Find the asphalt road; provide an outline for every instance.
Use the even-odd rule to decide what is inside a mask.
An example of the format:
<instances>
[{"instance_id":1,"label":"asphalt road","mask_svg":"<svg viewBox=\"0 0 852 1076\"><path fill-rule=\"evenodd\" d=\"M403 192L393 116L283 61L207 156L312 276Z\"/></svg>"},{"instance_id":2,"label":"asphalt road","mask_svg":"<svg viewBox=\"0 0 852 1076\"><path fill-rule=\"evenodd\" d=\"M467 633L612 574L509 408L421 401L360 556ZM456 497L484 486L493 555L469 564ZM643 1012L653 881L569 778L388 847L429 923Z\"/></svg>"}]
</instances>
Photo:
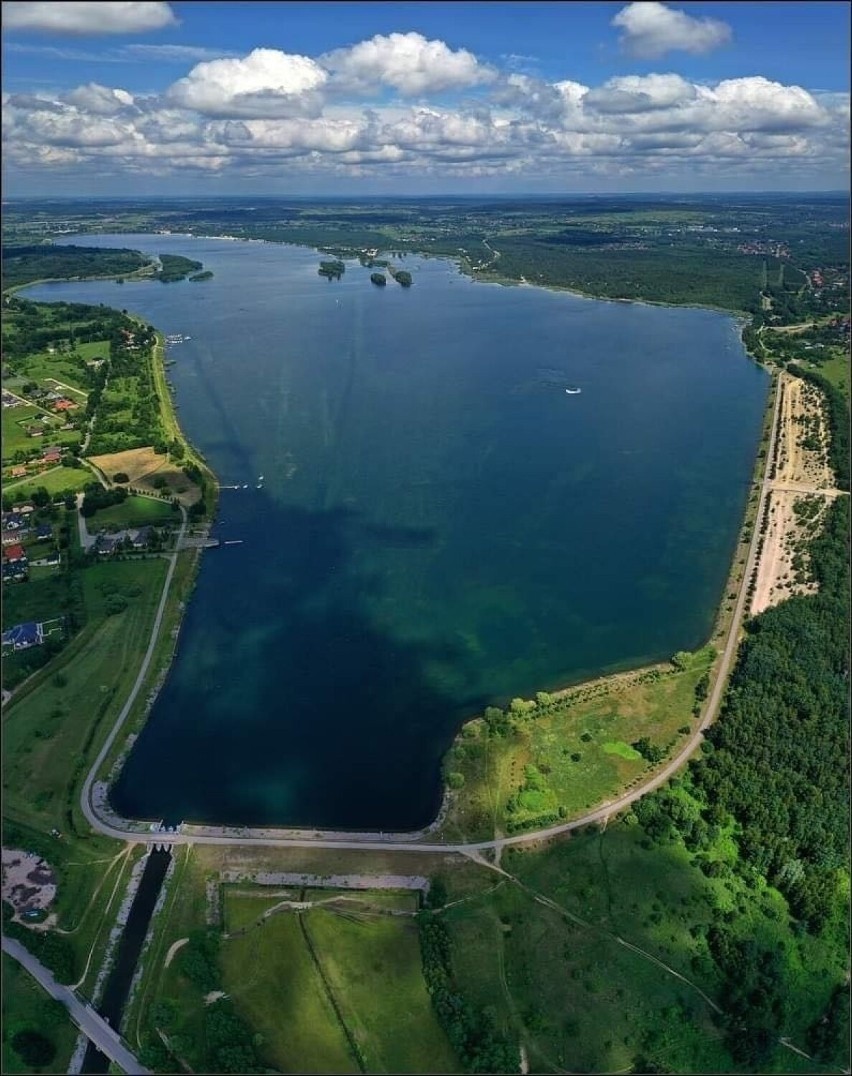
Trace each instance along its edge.
<instances>
[{"instance_id":1,"label":"asphalt road","mask_svg":"<svg viewBox=\"0 0 852 1076\"><path fill-rule=\"evenodd\" d=\"M82 1003L70 988L57 982L52 973L17 941L4 936L2 940L2 950L24 967L39 983L51 997L61 1002L68 1010L72 1020L97 1048L129 1074L147 1074L151 1071L143 1067L122 1041L114 1029L90 1006Z\"/></svg>"},{"instance_id":2,"label":"asphalt road","mask_svg":"<svg viewBox=\"0 0 852 1076\"><path fill-rule=\"evenodd\" d=\"M596 822L603 821L664 784L685 764L698 747L705 731L716 717L730 670L737 653L744 612L760 543L760 524L772 483L770 477L777 439L781 393L776 392L765 470L749 549L724 650L702 720L677 755L663 768L642 784L579 818L543 829L485 841L456 843L416 840L404 834L357 835L348 840L344 834L328 836L319 831L313 836L272 836L267 832L247 830L227 832L225 827L193 826L191 833L170 833L159 838L170 844L205 844L239 846L314 847L429 853L455 852L475 857L486 851L498 851L506 847L546 840ZM112 744L141 686L156 642L175 562L173 556L148 650L133 691L88 776L82 790L81 801L83 812L95 830L118 839L139 841L140 831L126 831L100 819L91 805L91 790L97 770Z\"/></svg>"}]
</instances>

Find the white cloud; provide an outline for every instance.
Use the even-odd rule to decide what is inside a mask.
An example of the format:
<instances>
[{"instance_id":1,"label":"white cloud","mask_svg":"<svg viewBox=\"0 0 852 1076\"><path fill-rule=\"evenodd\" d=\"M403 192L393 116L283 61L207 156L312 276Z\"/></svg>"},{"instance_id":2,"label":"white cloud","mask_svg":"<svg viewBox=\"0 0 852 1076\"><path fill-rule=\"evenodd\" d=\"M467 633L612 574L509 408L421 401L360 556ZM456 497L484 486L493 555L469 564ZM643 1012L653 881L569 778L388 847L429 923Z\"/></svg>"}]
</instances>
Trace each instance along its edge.
<instances>
[{"instance_id":1,"label":"white cloud","mask_svg":"<svg viewBox=\"0 0 852 1076\"><path fill-rule=\"evenodd\" d=\"M72 0L33 2L25 0L7 0L2 8L4 30L29 30L57 34L86 35L143 32L175 25L177 21L168 3L137 0L99 0L95 2L76 2Z\"/></svg>"},{"instance_id":2,"label":"white cloud","mask_svg":"<svg viewBox=\"0 0 852 1076\"><path fill-rule=\"evenodd\" d=\"M821 109L812 95L799 86L785 86L761 76L721 81L712 92L717 106L717 118L728 126L741 130L793 131L821 125L828 120L828 114Z\"/></svg>"},{"instance_id":3,"label":"white cloud","mask_svg":"<svg viewBox=\"0 0 852 1076\"><path fill-rule=\"evenodd\" d=\"M258 47L245 57L238 59L219 59L199 64L169 89L168 97L176 104L213 117L255 117L317 114L321 106L318 93L328 79L327 73L311 58Z\"/></svg>"},{"instance_id":4,"label":"white cloud","mask_svg":"<svg viewBox=\"0 0 852 1076\"><path fill-rule=\"evenodd\" d=\"M583 103L596 112L617 114L636 113L673 108L694 100L697 95L696 88L677 74L652 74L645 76L627 76L612 78L601 87L586 94Z\"/></svg>"},{"instance_id":5,"label":"white cloud","mask_svg":"<svg viewBox=\"0 0 852 1076\"><path fill-rule=\"evenodd\" d=\"M731 37L731 27L718 19L692 17L681 11L652 0L648 2L638 0L622 8L611 21L612 25L622 30L620 42L629 53L640 58L657 58L669 51L676 50L692 53L705 53L728 42Z\"/></svg>"},{"instance_id":6,"label":"white cloud","mask_svg":"<svg viewBox=\"0 0 852 1076\"><path fill-rule=\"evenodd\" d=\"M85 86L80 86L67 95L66 100L80 109L98 115L113 115L134 104L134 97L129 93L121 89L113 89L94 83L90 83Z\"/></svg>"},{"instance_id":7,"label":"white cloud","mask_svg":"<svg viewBox=\"0 0 852 1076\"><path fill-rule=\"evenodd\" d=\"M384 84L408 96L473 86L492 80L495 72L479 63L474 55L465 49L452 50L441 40L428 40L418 32L375 35L372 39L324 55L320 60L333 74L341 87L363 91L373 90Z\"/></svg>"}]
</instances>

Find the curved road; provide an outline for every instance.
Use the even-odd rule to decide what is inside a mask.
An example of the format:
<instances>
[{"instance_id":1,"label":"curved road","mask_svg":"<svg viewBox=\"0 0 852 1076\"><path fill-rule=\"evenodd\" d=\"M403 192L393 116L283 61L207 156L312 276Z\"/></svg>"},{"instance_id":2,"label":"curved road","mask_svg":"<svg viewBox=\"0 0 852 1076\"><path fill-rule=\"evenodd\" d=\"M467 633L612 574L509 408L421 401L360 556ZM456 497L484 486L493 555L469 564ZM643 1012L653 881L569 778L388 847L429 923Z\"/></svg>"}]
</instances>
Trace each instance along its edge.
<instances>
[{"instance_id":1,"label":"curved road","mask_svg":"<svg viewBox=\"0 0 852 1076\"><path fill-rule=\"evenodd\" d=\"M770 478L777 440L781 393L776 391L766 463L750 545L725 647L702 720L677 755L643 784L577 819L546 828L512 836L476 842L428 842L416 839L415 835L391 834L354 835L349 839L343 834L331 836L318 831L315 836L272 836L266 831L246 829L233 833L214 827L192 827L193 832L169 833L158 838L166 843L288 847L315 847L431 853L455 852L478 858L482 852L548 839L608 818L664 784L685 764L699 745L706 730L716 717L730 670L736 656L745 606L760 544L760 525L768 496L773 484ZM101 819L91 805L91 790L97 771L115 739L142 684L156 641L176 558L175 553L165 584L149 647L134 688L113 729L90 771L82 790L81 803L84 814L95 830L114 838L139 841L144 835L138 831L124 830ZM186 525L186 515L180 537Z\"/></svg>"},{"instance_id":2,"label":"curved road","mask_svg":"<svg viewBox=\"0 0 852 1076\"><path fill-rule=\"evenodd\" d=\"M24 967L39 983L50 996L59 1001L66 1007L73 1022L99 1050L129 1074L147 1074L151 1071L143 1067L110 1025L88 1005L81 1002L70 988L57 982L53 974L16 940L3 936L2 941L2 950Z\"/></svg>"}]
</instances>

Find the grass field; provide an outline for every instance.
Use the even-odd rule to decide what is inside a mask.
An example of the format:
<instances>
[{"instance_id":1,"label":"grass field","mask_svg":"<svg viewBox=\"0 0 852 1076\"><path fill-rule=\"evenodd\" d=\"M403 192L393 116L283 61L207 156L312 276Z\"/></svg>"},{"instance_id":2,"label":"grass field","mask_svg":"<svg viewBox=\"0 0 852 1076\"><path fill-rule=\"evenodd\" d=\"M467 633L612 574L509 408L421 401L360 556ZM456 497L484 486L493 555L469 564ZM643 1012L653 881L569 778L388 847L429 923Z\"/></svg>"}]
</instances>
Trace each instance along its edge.
<instances>
[{"instance_id":1,"label":"grass field","mask_svg":"<svg viewBox=\"0 0 852 1076\"><path fill-rule=\"evenodd\" d=\"M359 1067L293 911L285 911L269 917L263 926L251 926L286 890L301 898L297 887L255 885L248 882L217 885L221 869L305 873L325 877L333 873L431 874L446 857L318 849L240 849L198 846L180 850L174 879L146 956L141 987L129 1010L124 1034L136 1050L153 1041L165 1000L174 1022L166 1029L181 1058L197 1071L205 1071L203 1052L204 1007L199 991L181 974L177 958L164 967L170 946L208 924L208 884L224 891L220 914L213 919L217 929L247 929L245 933L223 940L221 953L222 987L262 1041L260 1051L265 1063L283 1072L359 1072ZM421 977L418 935L409 929L414 919L381 914L381 910L415 911L417 894L399 891L308 888L302 900L336 899L335 910L316 909L306 913L309 930L323 916L334 923L330 941L322 926L314 940L324 973L334 975L360 1002L351 1017L354 1029L367 1035L366 1050L372 1071L454 1071L460 1070L433 1019ZM460 888L471 873L478 878L482 870L460 860L456 869ZM417 1037L418 1047L399 1042L394 1020L406 1020L406 1035ZM399 1069L396 1063L409 1051L425 1059L417 1068ZM376 921L392 932L387 936L371 931ZM361 983L349 983L350 973L364 977ZM376 1041L386 1023L388 1040ZM340 925L352 934L338 935ZM341 968L332 965L340 953Z\"/></svg>"},{"instance_id":2,"label":"grass field","mask_svg":"<svg viewBox=\"0 0 852 1076\"><path fill-rule=\"evenodd\" d=\"M850 396L850 364L848 355L843 353L840 349L836 349L836 353L827 361L819 367L818 372L839 389L849 401Z\"/></svg>"},{"instance_id":3,"label":"grass field","mask_svg":"<svg viewBox=\"0 0 852 1076\"><path fill-rule=\"evenodd\" d=\"M419 942L415 919L314 910L302 916L306 933L347 1028L358 1046L365 1070L369 1072L456 1072L459 1066L432 1009L422 976Z\"/></svg>"},{"instance_id":4,"label":"grass field","mask_svg":"<svg viewBox=\"0 0 852 1076\"><path fill-rule=\"evenodd\" d=\"M75 1045L77 1032L62 1004L51 999L25 970L15 961L4 953L2 957L2 1024L2 1072L11 1076L19 1074L66 1072ZM44 1065L35 1067L25 1064L11 1043L19 1032L35 1031L49 1040L55 1051L51 1060Z\"/></svg>"},{"instance_id":5,"label":"grass field","mask_svg":"<svg viewBox=\"0 0 852 1076\"><path fill-rule=\"evenodd\" d=\"M225 943L222 956L224 986L240 1013L263 1038L262 1057L279 1071L292 1073L311 1072L355 1073L360 1070L325 988L319 971L305 942L298 915L272 917L264 926Z\"/></svg>"},{"instance_id":6,"label":"grass field","mask_svg":"<svg viewBox=\"0 0 852 1076\"><path fill-rule=\"evenodd\" d=\"M43 487L54 497L78 492L95 479L91 471L81 466L68 467L60 466L33 477L4 483L4 490L15 502L19 503L30 498L35 490Z\"/></svg>"},{"instance_id":7,"label":"grass field","mask_svg":"<svg viewBox=\"0 0 852 1076\"><path fill-rule=\"evenodd\" d=\"M711 666L712 650L700 651L690 666L681 671L670 668L656 674L624 674L570 691L539 706L528 702L529 710L510 711L511 725L501 734L495 734L484 717L465 725L447 758L446 769L464 779L442 831L449 837L483 838L572 817L612 797L647 774L649 762L630 745L643 738L666 755L692 730L697 684Z\"/></svg>"},{"instance_id":8,"label":"grass field","mask_svg":"<svg viewBox=\"0 0 852 1076\"><path fill-rule=\"evenodd\" d=\"M91 750L127 696L148 640L167 568L164 559L97 564L83 572L83 586L89 623L51 664L20 690L3 713L5 763L4 815L46 833L53 827L66 831L74 827L77 815L76 790ZM105 605L109 592L122 593L129 603L123 612L107 617ZM53 584L37 584L48 589Z\"/></svg>"},{"instance_id":9,"label":"grass field","mask_svg":"<svg viewBox=\"0 0 852 1076\"><path fill-rule=\"evenodd\" d=\"M167 523L180 524L180 515L170 502L152 498L130 495L124 502L100 510L87 520L87 527L91 533L110 528L140 527L148 525L161 526Z\"/></svg>"}]
</instances>

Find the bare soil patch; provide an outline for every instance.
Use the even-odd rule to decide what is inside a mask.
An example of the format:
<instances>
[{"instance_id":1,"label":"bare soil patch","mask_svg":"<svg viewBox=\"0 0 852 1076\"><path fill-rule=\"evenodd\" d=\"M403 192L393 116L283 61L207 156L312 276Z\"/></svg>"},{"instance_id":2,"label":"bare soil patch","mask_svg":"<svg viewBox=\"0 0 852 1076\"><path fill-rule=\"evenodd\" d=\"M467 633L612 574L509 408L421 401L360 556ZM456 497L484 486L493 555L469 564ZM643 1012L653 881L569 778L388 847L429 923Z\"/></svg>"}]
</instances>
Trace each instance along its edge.
<instances>
[{"instance_id":1,"label":"bare soil patch","mask_svg":"<svg viewBox=\"0 0 852 1076\"><path fill-rule=\"evenodd\" d=\"M126 473L129 480L127 485L154 494L164 493L170 497L176 497L185 506L191 506L199 500L201 491L167 455L156 453L151 446L87 458L104 474L111 485L116 473Z\"/></svg>"},{"instance_id":2,"label":"bare soil patch","mask_svg":"<svg viewBox=\"0 0 852 1076\"><path fill-rule=\"evenodd\" d=\"M816 590L805 549L807 542L819 532L829 498L837 495L828 456L829 436L822 393L815 386L782 373L779 385L781 401L775 457L771 464L772 483L767 502L766 528L758 562L756 582L749 613L755 615L793 595L812 593Z\"/></svg>"},{"instance_id":3,"label":"bare soil patch","mask_svg":"<svg viewBox=\"0 0 852 1076\"><path fill-rule=\"evenodd\" d=\"M44 859L32 853L17 849L2 848L2 899L13 907L15 920L31 926L31 918L37 913L46 913L56 896L56 875Z\"/></svg>"}]
</instances>

